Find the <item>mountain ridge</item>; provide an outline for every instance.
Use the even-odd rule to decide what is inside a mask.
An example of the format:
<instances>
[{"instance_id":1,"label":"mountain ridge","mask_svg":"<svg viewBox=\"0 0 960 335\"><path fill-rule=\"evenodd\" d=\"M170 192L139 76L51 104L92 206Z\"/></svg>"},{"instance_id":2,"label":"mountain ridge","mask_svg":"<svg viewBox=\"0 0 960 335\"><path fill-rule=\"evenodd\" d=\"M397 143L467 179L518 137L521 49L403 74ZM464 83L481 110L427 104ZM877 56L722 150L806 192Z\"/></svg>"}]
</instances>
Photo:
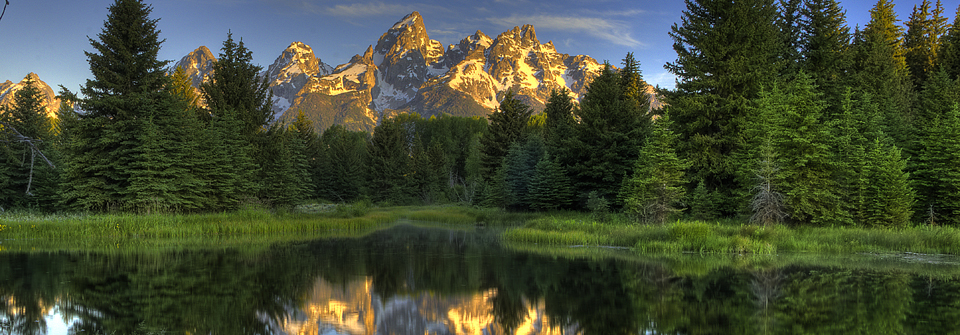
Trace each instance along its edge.
<instances>
[{"instance_id":1,"label":"mountain ridge","mask_svg":"<svg viewBox=\"0 0 960 335\"><path fill-rule=\"evenodd\" d=\"M336 123L353 130L372 131L381 119L401 113L416 113L426 117L443 114L485 117L494 111L505 91L510 90L537 112L543 109L553 90L566 89L577 101L585 94L588 85L604 66L589 56L559 53L552 42L540 43L533 25L518 26L501 33L493 38L479 30L448 46L430 38L420 12L413 12L392 25L372 44L345 63L335 66L327 65L315 56L311 47L299 41L292 42L260 75L269 82L274 95L274 118L282 122L293 120L301 110L321 131ZM216 61L206 47L201 47L183 58L177 65L184 66L196 86L210 75L199 62ZM188 69L197 69L196 74Z\"/></svg>"}]
</instances>

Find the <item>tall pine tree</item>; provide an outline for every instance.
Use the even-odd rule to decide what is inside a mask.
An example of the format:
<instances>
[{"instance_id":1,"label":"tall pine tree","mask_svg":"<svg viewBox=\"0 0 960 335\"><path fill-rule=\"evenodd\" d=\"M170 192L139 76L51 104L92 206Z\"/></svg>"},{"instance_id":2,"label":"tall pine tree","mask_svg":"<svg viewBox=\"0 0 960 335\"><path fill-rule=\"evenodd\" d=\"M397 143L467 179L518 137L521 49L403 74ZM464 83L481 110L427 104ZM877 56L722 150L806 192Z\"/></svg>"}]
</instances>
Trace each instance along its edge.
<instances>
[{"instance_id":1,"label":"tall pine tree","mask_svg":"<svg viewBox=\"0 0 960 335\"><path fill-rule=\"evenodd\" d=\"M669 113L664 113L654 124L654 131L649 141L641 148L630 178L625 181L619 195L623 202L625 211L639 215L644 221L663 224L670 215L679 212L677 204L685 195L685 169L689 166L686 162L677 157L675 149L677 137L672 130L672 123L669 117Z\"/></svg>"},{"instance_id":2,"label":"tall pine tree","mask_svg":"<svg viewBox=\"0 0 960 335\"><path fill-rule=\"evenodd\" d=\"M732 154L741 149L740 136L745 122L749 119L748 102L757 97L762 87L770 87L777 74L781 73L782 63L778 61L781 49L781 38L776 24L777 8L772 0L723 1L719 0L685 0L687 9L682 16L682 25L675 24L670 32L677 55L676 61L666 64L665 68L677 77L676 89L665 93L665 103L671 106L672 116L679 139L678 155L692 163L690 180L703 180L708 190L720 192L727 203L721 204L725 215L736 213L738 207L732 195L736 187L736 172L740 164Z\"/></svg>"}]
</instances>

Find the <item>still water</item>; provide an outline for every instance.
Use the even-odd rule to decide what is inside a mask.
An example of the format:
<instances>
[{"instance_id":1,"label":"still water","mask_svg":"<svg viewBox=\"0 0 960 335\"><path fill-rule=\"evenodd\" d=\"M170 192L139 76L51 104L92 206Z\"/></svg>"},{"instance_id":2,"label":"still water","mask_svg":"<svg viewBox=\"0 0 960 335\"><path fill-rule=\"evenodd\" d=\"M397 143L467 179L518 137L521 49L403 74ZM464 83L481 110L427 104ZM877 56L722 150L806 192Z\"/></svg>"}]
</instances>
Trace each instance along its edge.
<instances>
[{"instance_id":1,"label":"still water","mask_svg":"<svg viewBox=\"0 0 960 335\"><path fill-rule=\"evenodd\" d=\"M98 253L20 253L0 250L0 334L939 334L960 332L960 268L952 258L894 257L803 258L687 255L661 259L643 258L624 252L575 249L532 253L500 245L493 231L469 232L401 225L360 238L325 239L277 245L258 251L230 249L113 255Z\"/></svg>"}]
</instances>

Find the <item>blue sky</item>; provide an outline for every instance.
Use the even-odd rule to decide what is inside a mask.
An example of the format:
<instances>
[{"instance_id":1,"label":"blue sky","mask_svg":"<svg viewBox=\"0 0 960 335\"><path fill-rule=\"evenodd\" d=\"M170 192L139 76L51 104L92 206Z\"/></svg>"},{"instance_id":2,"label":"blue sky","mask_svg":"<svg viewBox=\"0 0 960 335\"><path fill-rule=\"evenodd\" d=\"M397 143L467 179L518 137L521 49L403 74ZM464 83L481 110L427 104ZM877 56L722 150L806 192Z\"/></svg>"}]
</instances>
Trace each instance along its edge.
<instances>
[{"instance_id":1,"label":"blue sky","mask_svg":"<svg viewBox=\"0 0 960 335\"><path fill-rule=\"evenodd\" d=\"M679 21L685 8L682 0L561 0L557 1L507 0L480 1L472 0L373 1L307 0L163 0L146 2L153 6L152 18L160 18L161 37L165 39L159 58L175 61L201 45L207 45L216 55L229 29L254 53L254 62L265 68L292 42L301 41L311 46L322 61L333 66L347 62L353 55L361 53L397 21L413 11L421 12L430 37L443 43L445 47L479 30L493 37L515 26L532 23L542 44L552 40L560 53L586 54L602 62L606 60L617 66L628 51L635 53L647 82L665 87L673 87L674 78L662 68L665 63L676 59L668 33L672 24ZM91 76L84 52L92 50L87 37L95 38L102 28L111 0L9 0L10 4L0 24L0 82L7 80L18 81L30 72L37 72L41 79L54 87L61 84L74 91ZM865 24L875 0L842 1L850 27ZM906 21L912 8L919 0L895 0L897 16ZM957 0L948 0L943 3L951 23L957 6Z\"/></svg>"}]
</instances>

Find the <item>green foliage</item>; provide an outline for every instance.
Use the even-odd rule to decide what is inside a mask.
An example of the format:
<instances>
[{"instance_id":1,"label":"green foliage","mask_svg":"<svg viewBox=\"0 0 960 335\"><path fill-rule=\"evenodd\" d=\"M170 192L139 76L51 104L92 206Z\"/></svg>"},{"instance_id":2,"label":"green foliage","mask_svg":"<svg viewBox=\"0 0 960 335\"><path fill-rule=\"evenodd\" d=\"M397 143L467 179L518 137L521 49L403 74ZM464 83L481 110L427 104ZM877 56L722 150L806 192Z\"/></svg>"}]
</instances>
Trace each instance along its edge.
<instances>
[{"instance_id":1,"label":"green foliage","mask_svg":"<svg viewBox=\"0 0 960 335\"><path fill-rule=\"evenodd\" d=\"M777 118L771 136L773 149L776 154L784 197L792 219L799 222L808 222L818 226L841 221L847 216L838 205L840 201L837 182L833 177L835 162L832 158L829 128L822 124L824 106L820 94L813 89L811 78L802 73L785 89L774 88L772 92L763 94L759 102L761 110L770 109L760 115L770 115Z\"/></svg>"},{"instance_id":2,"label":"green foliage","mask_svg":"<svg viewBox=\"0 0 960 335\"><path fill-rule=\"evenodd\" d=\"M624 61L625 67L617 74L608 64L589 86L587 92L581 100L580 107L573 112L580 122L574 124L572 138L568 143L565 151L574 156L565 160L572 165L569 168L571 177L576 183L577 192L580 196L595 191L601 196L614 198L638 157L640 148L649 135L650 129L650 118L648 101L642 90L646 88L636 62L629 53ZM618 197L616 206L622 205Z\"/></svg>"},{"instance_id":3,"label":"green foliage","mask_svg":"<svg viewBox=\"0 0 960 335\"><path fill-rule=\"evenodd\" d=\"M770 74L782 72L783 63L778 60L782 54L780 32L776 24L777 6L770 0L727 1L715 0L687 0L681 24L674 24L670 33L678 59L665 65L666 70L677 76L676 90L665 92L664 102L672 108L672 116L679 139L678 156L691 162L690 180L703 180L708 190L719 192L724 202L721 207L725 216L735 213L741 208L735 199L738 165L734 154L742 149L739 137L749 119L748 101L757 98L763 87L770 87L776 76Z\"/></svg>"},{"instance_id":4,"label":"green foliage","mask_svg":"<svg viewBox=\"0 0 960 335\"><path fill-rule=\"evenodd\" d=\"M868 224L876 226L896 228L903 228L908 224L913 213L914 197L914 192L909 183L909 173L905 172L907 162L901 158L900 151L897 147L885 147L879 139L874 142L873 148L867 157L869 164L865 172L869 185L865 193L865 219Z\"/></svg>"},{"instance_id":5,"label":"green foliage","mask_svg":"<svg viewBox=\"0 0 960 335\"><path fill-rule=\"evenodd\" d=\"M573 199L573 187L572 183L566 175L558 160L554 159L548 154L544 154L537 163L534 175L529 185L527 201L531 209L540 211L551 210L555 210L569 207Z\"/></svg>"},{"instance_id":6,"label":"green foliage","mask_svg":"<svg viewBox=\"0 0 960 335\"><path fill-rule=\"evenodd\" d=\"M669 117L669 113L665 113L655 121L653 134L650 139L641 149L631 177L625 180L619 195L623 202L625 211L639 215L644 221L662 224L667 220L669 216L680 211L677 204L685 195L685 170L690 166L685 161L678 158L675 150L677 137L671 129L673 125Z\"/></svg>"},{"instance_id":7,"label":"green foliage","mask_svg":"<svg viewBox=\"0 0 960 335\"><path fill-rule=\"evenodd\" d=\"M932 9L930 0L923 0L919 6L914 7L909 19L906 23L907 31L903 39L903 46L905 50L905 59L912 79L915 86L922 89L925 85L928 78L938 70L938 62L940 58L941 36L947 32L947 18L943 16L943 8L939 0Z\"/></svg>"},{"instance_id":8,"label":"green foliage","mask_svg":"<svg viewBox=\"0 0 960 335\"><path fill-rule=\"evenodd\" d=\"M312 172L313 178L316 182L316 196L322 199L340 202L352 202L362 195L364 190L364 182L367 178L365 169L368 161L367 143L369 138L368 134L364 132L352 132L341 126L335 125L325 130L320 139L320 152L315 159L317 165Z\"/></svg>"},{"instance_id":9,"label":"green foliage","mask_svg":"<svg viewBox=\"0 0 960 335\"><path fill-rule=\"evenodd\" d=\"M233 118L243 123L242 134L252 142L255 135L265 126L273 121L272 102L272 93L269 89L267 78L258 76L262 68L252 64L252 52L246 48L242 40L238 43L233 40L232 33L228 33L227 39L223 43L220 54L213 66L213 72L208 80L201 85L201 95L214 116L223 116L227 114L233 114Z\"/></svg>"},{"instance_id":10,"label":"green foliage","mask_svg":"<svg viewBox=\"0 0 960 335\"><path fill-rule=\"evenodd\" d=\"M530 205L529 201L530 189L536 176L536 169L538 162L545 156L545 150L543 141L539 136L531 135L522 143L514 143L510 148L507 154L504 158L502 167L504 175L504 181L506 189L506 207L516 209L529 209Z\"/></svg>"},{"instance_id":11,"label":"green foliage","mask_svg":"<svg viewBox=\"0 0 960 335\"><path fill-rule=\"evenodd\" d=\"M369 193L374 201L379 201L394 204L408 204L414 197L411 179L411 164L412 152L415 136L415 122L420 119L419 115L402 114L394 118L384 120L376 127L368 147L370 162L368 166L368 178Z\"/></svg>"},{"instance_id":12,"label":"green foliage","mask_svg":"<svg viewBox=\"0 0 960 335\"><path fill-rule=\"evenodd\" d=\"M941 68L946 71L950 79L957 80L960 76L960 6L958 6L954 21L947 29L946 33L941 37L940 58L938 62Z\"/></svg>"},{"instance_id":13,"label":"green foliage","mask_svg":"<svg viewBox=\"0 0 960 335\"><path fill-rule=\"evenodd\" d=\"M8 209L22 207L42 208L53 211L59 198L58 194L59 172L55 167L59 162L59 153L55 145L55 135L52 131L52 120L47 115L44 106L44 95L37 86L32 75L25 76L23 87L14 94L13 101L8 107L0 107L0 134L4 134L0 151L0 208ZM19 138L17 134L26 138Z\"/></svg>"},{"instance_id":14,"label":"green foliage","mask_svg":"<svg viewBox=\"0 0 960 335\"><path fill-rule=\"evenodd\" d=\"M145 211L175 209L189 209L201 207L193 165L198 162L188 158L195 145L191 132L194 119L185 113L184 101L167 89L170 82L163 68L169 62L156 59L162 42L158 38L157 20L148 18L152 8L138 1L117 0L109 9L110 13L97 40L89 40L95 51L87 53L94 79L88 81L81 91L86 97L78 102L85 113L67 117L63 122L63 135L69 140L64 144L67 160L64 171L66 203L80 209L97 210L123 210Z\"/></svg>"},{"instance_id":15,"label":"green foliage","mask_svg":"<svg viewBox=\"0 0 960 335\"><path fill-rule=\"evenodd\" d=\"M717 193L707 190L703 181L701 179L693 190L687 194L687 200L685 201L688 207L688 215L695 220L712 220L719 217L719 211L718 207L719 199L717 199Z\"/></svg>"},{"instance_id":16,"label":"green foliage","mask_svg":"<svg viewBox=\"0 0 960 335\"><path fill-rule=\"evenodd\" d=\"M499 167L513 144L522 140L525 136L525 132L532 110L515 96L513 92L509 91L505 95L496 112L489 115L490 125L487 131L480 140L480 150L483 156L481 163L481 174L486 177L492 176Z\"/></svg>"},{"instance_id":17,"label":"green foliage","mask_svg":"<svg viewBox=\"0 0 960 335\"><path fill-rule=\"evenodd\" d=\"M827 101L828 106L836 106L839 102L843 89L843 83L846 79L845 75L849 65L848 52L851 36L845 22L845 13L836 0L811 0L806 2L800 13L803 13L801 52L803 56L803 70L814 78L814 83L819 89ZM832 115L826 115L828 119L833 119Z\"/></svg>"},{"instance_id":18,"label":"green foliage","mask_svg":"<svg viewBox=\"0 0 960 335\"><path fill-rule=\"evenodd\" d=\"M955 225L960 223L960 184L960 171L957 167L960 162L960 112L958 108L957 83L947 78L946 72L939 72L928 83L923 92L917 115L923 116L918 119L918 147L916 156L913 162L913 186L917 193L916 211L918 221L934 224L946 224Z\"/></svg>"}]
</instances>

